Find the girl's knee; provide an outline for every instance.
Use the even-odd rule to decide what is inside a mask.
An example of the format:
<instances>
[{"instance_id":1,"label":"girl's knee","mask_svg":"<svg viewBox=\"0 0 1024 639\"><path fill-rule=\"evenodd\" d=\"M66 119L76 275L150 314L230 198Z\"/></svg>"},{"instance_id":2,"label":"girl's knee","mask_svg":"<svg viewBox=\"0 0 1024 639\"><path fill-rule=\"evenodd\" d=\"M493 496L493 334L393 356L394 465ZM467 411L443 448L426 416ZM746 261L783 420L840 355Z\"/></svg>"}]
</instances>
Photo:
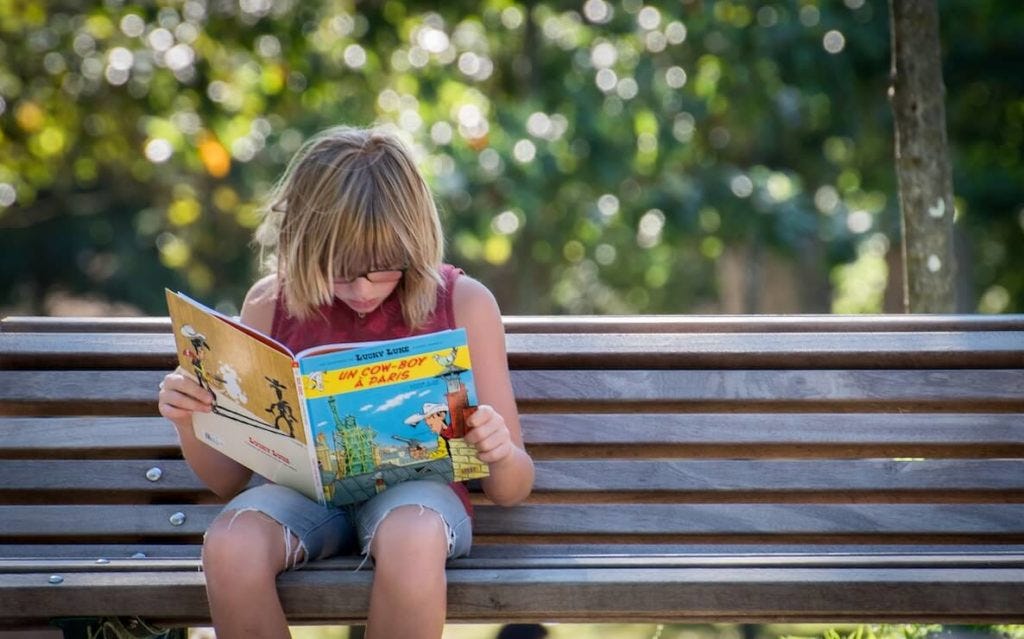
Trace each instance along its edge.
<instances>
[{"instance_id":1,"label":"girl's knee","mask_svg":"<svg viewBox=\"0 0 1024 639\"><path fill-rule=\"evenodd\" d=\"M297 539L281 524L259 512L241 510L222 513L211 525L204 538L202 557L204 571L215 575L222 572L236 576L276 575L287 568L297 564L302 550Z\"/></svg>"},{"instance_id":2,"label":"girl's knee","mask_svg":"<svg viewBox=\"0 0 1024 639\"><path fill-rule=\"evenodd\" d=\"M407 505L396 508L385 515L378 525L369 548L379 568L383 560L394 559L396 564L407 564L416 560L439 561L442 565L448 554L450 543L448 526L440 514L429 508L413 505Z\"/></svg>"}]
</instances>

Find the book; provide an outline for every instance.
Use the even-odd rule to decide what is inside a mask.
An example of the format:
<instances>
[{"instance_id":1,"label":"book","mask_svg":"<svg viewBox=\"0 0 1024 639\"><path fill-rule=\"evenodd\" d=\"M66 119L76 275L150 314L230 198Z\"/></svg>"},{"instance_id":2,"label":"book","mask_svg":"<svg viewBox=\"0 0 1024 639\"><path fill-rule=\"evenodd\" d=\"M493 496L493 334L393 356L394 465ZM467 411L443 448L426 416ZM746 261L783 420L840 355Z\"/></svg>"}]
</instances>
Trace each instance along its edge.
<instances>
[{"instance_id":1,"label":"book","mask_svg":"<svg viewBox=\"0 0 1024 639\"><path fill-rule=\"evenodd\" d=\"M461 328L379 342L319 345L294 354L281 343L181 293L165 290L180 370L211 391L215 399L212 412L193 413L195 437L272 482L290 487L323 504L342 505L366 500L390 486L409 479L428 478L451 482L487 477L488 469L464 438L467 420L478 404L465 330Z\"/></svg>"}]
</instances>

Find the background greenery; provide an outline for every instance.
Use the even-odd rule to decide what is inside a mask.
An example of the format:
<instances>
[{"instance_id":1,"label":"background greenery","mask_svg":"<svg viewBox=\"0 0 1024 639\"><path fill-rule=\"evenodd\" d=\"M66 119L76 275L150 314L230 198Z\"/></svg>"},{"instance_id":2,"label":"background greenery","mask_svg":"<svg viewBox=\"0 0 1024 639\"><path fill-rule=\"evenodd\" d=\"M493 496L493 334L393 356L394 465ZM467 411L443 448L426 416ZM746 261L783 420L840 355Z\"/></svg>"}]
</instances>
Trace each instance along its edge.
<instances>
[{"instance_id":1,"label":"background greenery","mask_svg":"<svg viewBox=\"0 0 1024 639\"><path fill-rule=\"evenodd\" d=\"M493 287L506 313L897 312L899 228L887 87L890 62L887 4L881 0L486 1L190 0L0 1L0 308L9 313L53 313L78 309L61 302L86 295L118 305L90 307L100 312L163 314L162 285L180 289L232 311L257 272L248 241L258 218L258 202L304 136L333 123L391 123L412 140L443 208L451 260ZM940 1L948 116L961 244L960 310L971 312L1024 312L1024 163L1020 154L1024 137L1024 6L1017 0Z\"/></svg>"}]
</instances>

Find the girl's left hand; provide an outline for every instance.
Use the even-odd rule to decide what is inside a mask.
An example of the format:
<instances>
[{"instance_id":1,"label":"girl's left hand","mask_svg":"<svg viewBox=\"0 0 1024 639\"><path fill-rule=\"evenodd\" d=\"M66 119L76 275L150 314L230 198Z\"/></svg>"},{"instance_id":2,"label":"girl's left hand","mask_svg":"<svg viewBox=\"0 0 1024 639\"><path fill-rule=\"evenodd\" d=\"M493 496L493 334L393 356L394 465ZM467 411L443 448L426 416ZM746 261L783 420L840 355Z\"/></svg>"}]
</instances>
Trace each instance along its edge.
<instances>
[{"instance_id":1,"label":"girl's left hand","mask_svg":"<svg viewBox=\"0 0 1024 639\"><path fill-rule=\"evenodd\" d=\"M480 405L474 413L467 420L468 429L465 438L466 442L474 446L481 461L490 464L499 462L511 455L514 449L509 430L503 417L499 414L489 405Z\"/></svg>"}]
</instances>

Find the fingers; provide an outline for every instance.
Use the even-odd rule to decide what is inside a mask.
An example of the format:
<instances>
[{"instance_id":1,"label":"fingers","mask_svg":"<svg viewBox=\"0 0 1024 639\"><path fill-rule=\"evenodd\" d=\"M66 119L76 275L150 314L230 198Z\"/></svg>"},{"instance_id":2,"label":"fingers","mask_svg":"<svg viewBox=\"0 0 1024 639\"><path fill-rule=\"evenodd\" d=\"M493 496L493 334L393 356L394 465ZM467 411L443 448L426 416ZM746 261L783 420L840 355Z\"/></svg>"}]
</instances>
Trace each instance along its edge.
<instances>
[{"instance_id":1,"label":"fingers","mask_svg":"<svg viewBox=\"0 0 1024 639\"><path fill-rule=\"evenodd\" d=\"M486 463L493 463L507 457L512 451L512 445L510 433L504 420L493 408L487 405L480 405L477 410L467 421L470 427L465 436L465 440L476 448L479 458Z\"/></svg>"},{"instance_id":2,"label":"fingers","mask_svg":"<svg viewBox=\"0 0 1024 639\"><path fill-rule=\"evenodd\" d=\"M175 372L167 375L159 385L158 398L158 409L161 415L174 421L190 417L193 412L211 412L213 403L213 396L209 391L190 378L179 373Z\"/></svg>"}]
</instances>

